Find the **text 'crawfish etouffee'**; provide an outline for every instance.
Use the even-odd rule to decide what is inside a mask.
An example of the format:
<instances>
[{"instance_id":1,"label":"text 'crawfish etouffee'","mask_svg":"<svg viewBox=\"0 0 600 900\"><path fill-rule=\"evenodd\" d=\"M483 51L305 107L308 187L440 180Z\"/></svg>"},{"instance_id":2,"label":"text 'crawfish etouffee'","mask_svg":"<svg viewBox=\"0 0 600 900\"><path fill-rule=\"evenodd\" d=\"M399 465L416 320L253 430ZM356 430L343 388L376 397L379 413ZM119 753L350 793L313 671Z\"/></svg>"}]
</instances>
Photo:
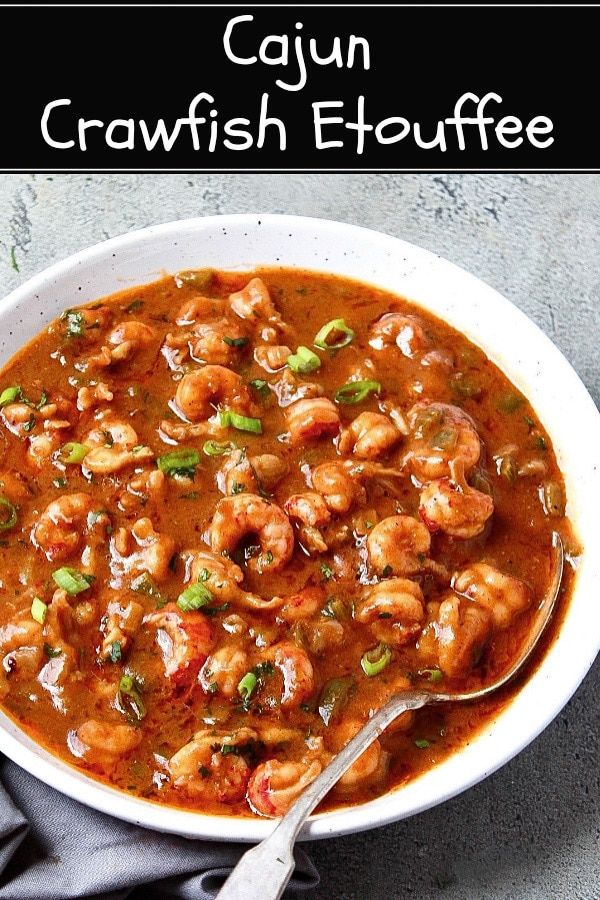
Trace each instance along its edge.
<instances>
[{"instance_id":1,"label":"text 'crawfish etouffee'","mask_svg":"<svg viewBox=\"0 0 600 900\"><path fill-rule=\"evenodd\" d=\"M549 438L527 401L477 347L447 325L398 297L358 282L299 270L265 269L254 274L190 271L67 311L11 359L0 375L0 700L5 711L38 742L98 779L143 798L203 812L279 816L392 692L412 686L467 690L490 680L516 656L551 578L553 529L573 548L562 481ZM464 743L507 702L507 691L474 705L440 707L404 714L348 770L321 808L352 804L377 796L430 768ZM572 579L570 569L564 581L562 607Z\"/></svg>"}]
</instances>

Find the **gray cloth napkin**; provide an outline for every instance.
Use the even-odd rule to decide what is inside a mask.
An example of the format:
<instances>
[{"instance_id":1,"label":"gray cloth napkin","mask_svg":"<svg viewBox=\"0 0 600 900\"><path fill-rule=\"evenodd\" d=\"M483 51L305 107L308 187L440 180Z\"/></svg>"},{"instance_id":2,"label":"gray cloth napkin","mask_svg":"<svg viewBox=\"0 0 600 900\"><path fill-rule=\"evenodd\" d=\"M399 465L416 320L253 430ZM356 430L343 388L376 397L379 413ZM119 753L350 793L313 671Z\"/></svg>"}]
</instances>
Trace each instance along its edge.
<instances>
[{"instance_id":1,"label":"gray cloth napkin","mask_svg":"<svg viewBox=\"0 0 600 900\"><path fill-rule=\"evenodd\" d=\"M0 900L67 900L71 898L89 898L93 900L152 900L160 898L189 898L193 900L212 900L232 867L246 847L239 844L219 842L199 842L146 830L99 813L64 796L47 786L0 754ZM297 892L311 891L318 885L319 876L311 861L300 848L295 851L296 869L285 898L293 898Z\"/></svg>"}]
</instances>

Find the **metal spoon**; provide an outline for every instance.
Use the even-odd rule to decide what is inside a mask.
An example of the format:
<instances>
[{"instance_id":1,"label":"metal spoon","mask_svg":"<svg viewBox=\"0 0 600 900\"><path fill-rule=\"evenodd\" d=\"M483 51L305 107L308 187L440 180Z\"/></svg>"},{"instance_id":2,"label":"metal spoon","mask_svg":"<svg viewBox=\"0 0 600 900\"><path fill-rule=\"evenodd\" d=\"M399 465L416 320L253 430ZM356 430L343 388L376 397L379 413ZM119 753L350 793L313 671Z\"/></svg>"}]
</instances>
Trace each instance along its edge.
<instances>
[{"instance_id":1,"label":"metal spoon","mask_svg":"<svg viewBox=\"0 0 600 900\"><path fill-rule=\"evenodd\" d=\"M508 670L492 683L477 691L453 694L415 690L395 694L379 711L375 713L292 805L269 836L242 856L218 895L217 900L279 900L294 870L293 846L307 817L349 767L384 730L402 713L435 703L479 700L502 687L518 673L530 657L546 627L558 597L563 572L564 554L562 541L558 533L554 532L552 538L554 570L551 586L539 606L527 640L519 657Z\"/></svg>"}]
</instances>

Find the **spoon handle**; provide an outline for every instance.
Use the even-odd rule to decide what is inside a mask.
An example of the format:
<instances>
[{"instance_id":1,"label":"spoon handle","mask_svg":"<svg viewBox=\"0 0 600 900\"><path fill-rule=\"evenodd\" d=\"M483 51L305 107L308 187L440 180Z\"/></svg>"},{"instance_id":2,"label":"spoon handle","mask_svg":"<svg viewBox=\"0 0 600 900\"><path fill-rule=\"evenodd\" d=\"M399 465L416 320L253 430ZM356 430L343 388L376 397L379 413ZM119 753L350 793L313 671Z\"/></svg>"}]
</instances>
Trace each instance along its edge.
<instances>
[{"instance_id":1,"label":"spoon handle","mask_svg":"<svg viewBox=\"0 0 600 900\"><path fill-rule=\"evenodd\" d=\"M369 719L354 738L336 755L320 774L301 794L268 837L243 855L219 893L216 900L279 900L294 870L293 848L296 839L307 817L350 766L385 729L396 718L403 712L420 708L436 697L432 694L421 691L408 691L394 697Z\"/></svg>"}]
</instances>

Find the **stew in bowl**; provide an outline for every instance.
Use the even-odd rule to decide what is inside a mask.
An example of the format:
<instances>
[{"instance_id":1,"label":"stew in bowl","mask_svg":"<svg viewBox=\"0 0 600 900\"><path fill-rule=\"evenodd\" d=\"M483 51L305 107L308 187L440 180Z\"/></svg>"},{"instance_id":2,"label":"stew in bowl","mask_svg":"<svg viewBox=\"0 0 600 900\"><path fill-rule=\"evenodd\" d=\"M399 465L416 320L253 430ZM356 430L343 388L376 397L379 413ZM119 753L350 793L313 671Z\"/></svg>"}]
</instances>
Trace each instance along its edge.
<instances>
[{"instance_id":1,"label":"stew in bowl","mask_svg":"<svg viewBox=\"0 0 600 900\"><path fill-rule=\"evenodd\" d=\"M393 293L352 279L300 269L265 267L248 273L193 268L64 312L9 361L0 374L0 662L0 705L35 741L89 775L129 794L197 812L250 817L278 817L389 694L410 685L466 690L491 681L516 656L551 577L552 530L561 532L572 564L579 550L566 511L566 490L550 438L529 402L480 348L440 319ZM342 778L321 809L358 804L411 781L466 745L510 698L511 691L477 703L402 715ZM568 603L574 572L568 565L555 630Z\"/></svg>"}]
</instances>

